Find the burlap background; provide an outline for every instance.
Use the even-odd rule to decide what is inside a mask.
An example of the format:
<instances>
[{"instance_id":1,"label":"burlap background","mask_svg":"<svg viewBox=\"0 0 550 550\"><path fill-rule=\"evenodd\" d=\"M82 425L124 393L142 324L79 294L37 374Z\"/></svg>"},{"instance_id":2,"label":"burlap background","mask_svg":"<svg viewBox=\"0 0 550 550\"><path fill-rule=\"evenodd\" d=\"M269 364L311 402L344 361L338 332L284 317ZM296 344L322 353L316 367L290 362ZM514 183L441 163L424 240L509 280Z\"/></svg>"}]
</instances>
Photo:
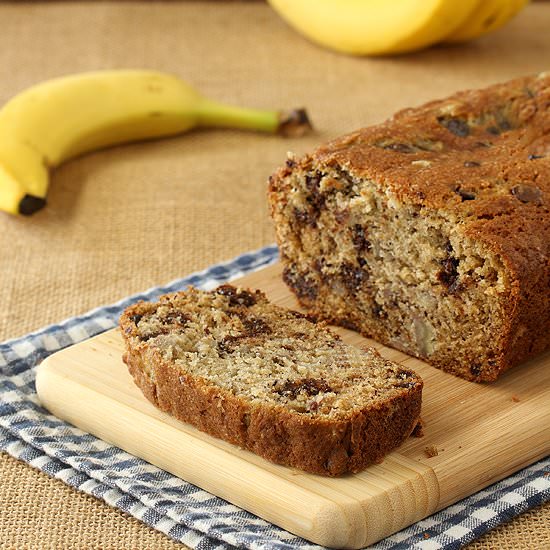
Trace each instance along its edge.
<instances>
[{"instance_id":1,"label":"burlap background","mask_svg":"<svg viewBox=\"0 0 550 550\"><path fill-rule=\"evenodd\" d=\"M283 160L287 150L302 152L327 139L360 126L379 121L397 109L452 92L550 68L550 4L533 4L504 30L466 46L434 49L409 56L386 59L354 59L319 49L295 34L262 2L13 2L0 4L0 103L36 81L72 72L102 68L148 67L177 73L214 98L259 107L307 106L318 132L299 141L233 131L197 131L181 138L128 146L93 154L69 163L54 172L48 208L28 219L0 215L0 341L170 280L274 241L265 203L265 178ZM178 546L161 534L90 497L82 495L3 454L0 460L0 548L170 548ZM529 513L474 543L470 548L550 548L550 506Z\"/></svg>"}]
</instances>

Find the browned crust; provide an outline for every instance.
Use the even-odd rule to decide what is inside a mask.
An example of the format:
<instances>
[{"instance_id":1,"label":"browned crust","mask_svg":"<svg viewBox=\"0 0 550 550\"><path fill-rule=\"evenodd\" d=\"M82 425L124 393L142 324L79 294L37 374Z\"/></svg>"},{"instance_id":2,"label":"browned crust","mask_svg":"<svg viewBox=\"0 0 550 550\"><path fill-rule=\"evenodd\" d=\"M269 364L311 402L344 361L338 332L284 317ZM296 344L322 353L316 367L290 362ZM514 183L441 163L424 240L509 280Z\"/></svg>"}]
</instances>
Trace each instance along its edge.
<instances>
[{"instance_id":1,"label":"browned crust","mask_svg":"<svg viewBox=\"0 0 550 550\"><path fill-rule=\"evenodd\" d=\"M443 100L433 101L417 108L403 110L384 123L360 130L331 142L298 160L292 159L271 178L269 188L272 216L276 219L280 206L285 200L285 179L294 171L314 172L333 167L344 170L352 176L375 181L381 190L388 190L403 203L437 211L460 222L464 235L480 241L501 258L509 273L510 285L506 316L508 320L501 336L501 354L478 377L472 376L475 381L494 381L502 372L550 348L550 72L521 78L480 90L463 91ZM471 123L467 135L456 135L437 119L443 116ZM535 189L535 200L519 200L517 186ZM474 193L477 199L463 201L456 191L457 185ZM327 312L318 311L314 300L299 297L301 303L327 319ZM409 151L400 150L399 144L417 144ZM428 161L432 164L427 168L412 161ZM398 144L393 148L384 148L380 144Z\"/></svg>"},{"instance_id":2,"label":"browned crust","mask_svg":"<svg viewBox=\"0 0 550 550\"><path fill-rule=\"evenodd\" d=\"M158 351L151 352L146 343L132 344L130 338L135 332L135 325L131 320L131 316L149 309L150 304L138 303L125 311L120 320L120 328L127 348L123 358L135 382L147 399L157 407L182 421L190 424L202 431L248 450L272 462L295 467L308 472L328 476L334 476L360 471L370 464L381 462L384 456L398 446L411 434L419 419L423 384L419 377L413 387L405 389L395 397L357 413L347 421L316 419L271 405L253 404L203 380L189 375L163 359Z\"/></svg>"}]
</instances>

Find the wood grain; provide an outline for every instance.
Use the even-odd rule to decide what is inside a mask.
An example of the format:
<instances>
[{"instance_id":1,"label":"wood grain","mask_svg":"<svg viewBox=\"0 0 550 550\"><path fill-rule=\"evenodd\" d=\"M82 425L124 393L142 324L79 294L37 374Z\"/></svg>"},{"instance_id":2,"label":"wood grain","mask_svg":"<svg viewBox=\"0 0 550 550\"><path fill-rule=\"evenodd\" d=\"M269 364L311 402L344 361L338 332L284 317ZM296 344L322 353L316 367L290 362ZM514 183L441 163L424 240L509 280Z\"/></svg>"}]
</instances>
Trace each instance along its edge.
<instances>
[{"instance_id":1,"label":"wood grain","mask_svg":"<svg viewBox=\"0 0 550 550\"><path fill-rule=\"evenodd\" d=\"M399 352L363 338L351 331L337 329L347 342L358 346L373 345L385 356L419 372L425 381L423 412L425 437L411 438L381 464L373 466L360 474L331 479L272 464L253 454L211 437L177 421L152 406L133 383L122 361L122 340L117 331L111 331L52 355L38 369L37 388L41 401L53 414L284 528L321 545L340 548L359 548L372 543L478 490L547 455L550 451L550 353L506 373L495 385L480 385L458 379ZM238 283L263 289L274 302L289 307L298 308L295 300L281 281L280 267L276 265L244 277Z\"/></svg>"}]
</instances>

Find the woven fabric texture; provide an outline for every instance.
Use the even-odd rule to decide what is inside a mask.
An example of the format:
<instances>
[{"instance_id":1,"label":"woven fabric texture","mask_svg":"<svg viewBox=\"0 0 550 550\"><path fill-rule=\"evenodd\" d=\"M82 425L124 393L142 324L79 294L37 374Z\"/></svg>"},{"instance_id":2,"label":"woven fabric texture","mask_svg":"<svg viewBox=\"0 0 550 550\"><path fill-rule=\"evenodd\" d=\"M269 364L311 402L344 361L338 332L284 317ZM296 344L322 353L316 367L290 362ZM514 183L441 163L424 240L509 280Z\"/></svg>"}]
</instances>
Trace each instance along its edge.
<instances>
[{"instance_id":1,"label":"woven fabric texture","mask_svg":"<svg viewBox=\"0 0 550 550\"><path fill-rule=\"evenodd\" d=\"M177 278L274 241L265 200L266 179L290 149L298 153L352 129L380 121L399 109L451 93L458 89L481 86L523 74L548 70L550 3L533 3L504 29L473 43L457 47L438 47L412 55L383 59L358 59L319 49L293 32L262 2L167 2L100 1L0 2L0 104L36 81L79 71L129 67L153 68L178 74L214 99L257 107L307 107L317 132L297 140L233 131L196 131L180 138L126 146L90 154L54 170L47 208L25 220L0 214L0 304L0 342ZM0 548L160 548L179 544L93 499L85 497L4 454L0 463L0 501L10 506L0 506ZM476 541L476 548L546 548L550 522L550 509L548 505Z\"/></svg>"},{"instance_id":2,"label":"woven fabric texture","mask_svg":"<svg viewBox=\"0 0 550 550\"><path fill-rule=\"evenodd\" d=\"M150 528L129 514L107 506L101 501L85 493L76 491L60 480L53 479L39 470L35 469L5 453L0 453L0 466L4 475L3 480L10 480L1 487L2 502L6 504L2 509L1 517L3 528L10 531L10 539L0 541L0 548L37 549L37 533L40 533L40 548L72 550L103 550L109 548L121 548L167 550L181 550L182 544L157 531ZM526 512L514 519L499 526L468 545L468 550L485 550L489 549L512 550L550 547L550 531L548 527L547 506L542 505ZM85 521L76 522L72 528L51 529L61 518L85 518Z\"/></svg>"}]
</instances>

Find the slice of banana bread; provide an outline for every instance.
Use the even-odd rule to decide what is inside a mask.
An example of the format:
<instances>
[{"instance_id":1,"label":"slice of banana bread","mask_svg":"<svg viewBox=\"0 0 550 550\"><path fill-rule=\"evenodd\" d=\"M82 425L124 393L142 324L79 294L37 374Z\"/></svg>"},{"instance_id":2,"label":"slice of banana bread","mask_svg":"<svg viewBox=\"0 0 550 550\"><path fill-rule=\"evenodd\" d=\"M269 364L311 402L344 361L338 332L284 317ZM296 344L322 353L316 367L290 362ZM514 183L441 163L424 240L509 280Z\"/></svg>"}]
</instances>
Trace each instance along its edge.
<instances>
[{"instance_id":1,"label":"slice of banana bread","mask_svg":"<svg viewBox=\"0 0 550 550\"><path fill-rule=\"evenodd\" d=\"M126 347L124 358L135 381L149 400L159 408L205 432L249 450L271 461L328 476L360 471L370 464L379 461L411 434L419 419L421 403L422 381L416 374L382 358L372 349L361 350L342 342L339 336L300 313L271 305L262 292L224 285L208 293L191 288L187 291L163 296L158 303L140 302L128 308L121 317L120 324Z\"/></svg>"},{"instance_id":2,"label":"slice of banana bread","mask_svg":"<svg viewBox=\"0 0 550 550\"><path fill-rule=\"evenodd\" d=\"M550 347L550 72L475 91L461 92L447 99L400 112L385 123L355 132L331 143L300 159L291 158L270 180L269 197L284 269L284 279L302 304L321 317L356 330L464 378L477 381L494 381L503 371Z\"/></svg>"}]
</instances>

